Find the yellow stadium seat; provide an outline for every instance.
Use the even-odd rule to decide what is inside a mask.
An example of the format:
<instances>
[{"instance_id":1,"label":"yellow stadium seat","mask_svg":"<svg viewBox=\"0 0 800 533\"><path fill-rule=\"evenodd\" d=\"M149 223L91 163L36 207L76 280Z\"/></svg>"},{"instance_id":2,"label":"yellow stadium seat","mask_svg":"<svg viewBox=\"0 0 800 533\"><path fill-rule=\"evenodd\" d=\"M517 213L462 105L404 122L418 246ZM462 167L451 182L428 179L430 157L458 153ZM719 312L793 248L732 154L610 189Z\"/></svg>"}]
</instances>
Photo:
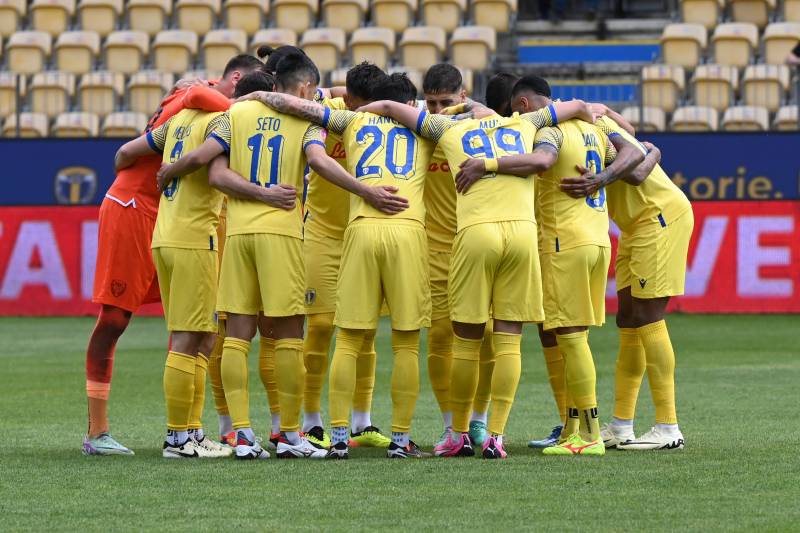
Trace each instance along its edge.
<instances>
[{"instance_id":1,"label":"yellow stadium seat","mask_svg":"<svg viewBox=\"0 0 800 533\"><path fill-rule=\"evenodd\" d=\"M368 4L367 0L322 0L323 19L326 27L342 28L345 32L350 33L363 25L365 14L368 8Z\"/></svg>"},{"instance_id":2,"label":"yellow stadium seat","mask_svg":"<svg viewBox=\"0 0 800 533\"><path fill-rule=\"evenodd\" d=\"M685 68L693 68L701 62L707 43L707 31L701 24L668 24L661 35L662 58L664 63L681 66Z\"/></svg>"},{"instance_id":3,"label":"yellow stadium seat","mask_svg":"<svg viewBox=\"0 0 800 533\"><path fill-rule=\"evenodd\" d=\"M45 114L39 113L24 112L19 114L19 125L20 133L19 137L26 138L36 138L47 137L48 133L48 118ZM17 114L12 114L7 117L3 126L3 137L17 137L16 129L17 127Z\"/></svg>"},{"instance_id":4,"label":"yellow stadium seat","mask_svg":"<svg viewBox=\"0 0 800 533\"><path fill-rule=\"evenodd\" d=\"M724 0L681 0L681 18L686 23L698 23L704 26L708 30L713 29L717 24L724 10Z\"/></svg>"},{"instance_id":5,"label":"yellow stadium seat","mask_svg":"<svg viewBox=\"0 0 800 533\"><path fill-rule=\"evenodd\" d=\"M734 67L722 65L701 65L696 68L692 81L694 90L694 100L697 105L711 107L720 112L731 106L734 100L735 94L738 90L738 70Z\"/></svg>"},{"instance_id":6,"label":"yellow stadium seat","mask_svg":"<svg viewBox=\"0 0 800 533\"><path fill-rule=\"evenodd\" d=\"M764 62L768 64L782 64L797 44L800 39L800 22L788 22L784 23L775 23L768 25L764 33L763 41L764 43Z\"/></svg>"},{"instance_id":7,"label":"yellow stadium seat","mask_svg":"<svg viewBox=\"0 0 800 533\"><path fill-rule=\"evenodd\" d=\"M203 42L204 65L207 70L222 71L230 58L238 54L244 53L247 47L247 34L242 30L214 30L207 33Z\"/></svg>"},{"instance_id":8,"label":"yellow stadium seat","mask_svg":"<svg viewBox=\"0 0 800 533\"><path fill-rule=\"evenodd\" d=\"M254 54L258 48L263 45L268 45L274 48L285 45L297 46L297 35L293 30L281 28L260 29L254 36L251 42L251 50Z\"/></svg>"},{"instance_id":9,"label":"yellow stadium seat","mask_svg":"<svg viewBox=\"0 0 800 533\"><path fill-rule=\"evenodd\" d=\"M98 34L94 32L84 31L71 31L60 34L55 44L55 56L57 68L62 71L78 74L82 74L92 70L97 56L100 49L100 39Z\"/></svg>"},{"instance_id":10,"label":"yellow stadium seat","mask_svg":"<svg viewBox=\"0 0 800 533\"><path fill-rule=\"evenodd\" d=\"M345 86L346 82L346 75L350 68L339 68L332 71L330 77L330 84L332 87L341 86Z\"/></svg>"},{"instance_id":11,"label":"yellow stadium seat","mask_svg":"<svg viewBox=\"0 0 800 533\"><path fill-rule=\"evenodd\" d=\"M42 71L51 52L51 37L47 32L33 31L15 32L9 39L6 47L6 51L8 58L8 69L13 72L23 74L33 74Z\"/></svg>"},{"instance_id":12,"label":"yellow stadium seat","mask_svg":"<svg viewBox=\"0 0 800 533\"><path fill-rule=\"evenodd\" d=\"M55 137L68 138L73 138L96 137L99 131L99 119L97 115L87 112L68 112L58 115L51 130L51 134Z\"/></svg>"},{"instance_id":13,"label":"yellow stadium seat","mask_svg":"<svg viewBox=\"0 0 800 533\"><path fill-rule=\"evenodd\" d=\"M34 0L31 6L31 11L32 29L39 31L44 31L55 37L62 32L66 31L70 24L70 22L75 10L75 0Z\"/></svg>"},{"instance_id":14,"label":"yellow stadium seat","mask_svg":"<svg viewBox=\"0 0 800 533\"><path fill-rule=\"evenodd\" d=\"M390 68L387 72L390 74L398 72L405 73L415 86L418 92L422 90L423 76L423 70L416 68L408 66L395 66Z\"/></svg>"},{"instance_id":15,"label":"yellow stadium seat","mask_svg":"<svg viewBox=\"0 0 800 533\"><path fill-rule=\"evenodd\" d=\"M791 22L800 22L800 0L784 0L784 20Z\"/></svg>"},{"instance_id":16,"label":"yellow stadium seat","mask_svg":"<svg viewBox=\"0 0 800 533\"><path fill-rule=\"evenodd\" d=\"M129 0L127 4L127 9L129 26L131 30L142 31L153 37L164 28L167 27L168 20L172 13L172 0Z\"/></svg>"},{"instance_id":17,"label":"yellow stadium seat","mask_svg":"<svg viewBox=\"0 0 800 533\"><path fill-rule=\"evenodd\" d=\"M478 22L482 25L491 27L496 31L500 33L505 33L509 31L511 22L515 16L517 9L517 0L471 0L472 11L472 20Z\"/></svg>"},{"instance_id":18,"label":"yellow stadium seat","mask_svg":"<svg viewBox=\"0 0 800 533\"><path fill-rule=\"evenodd\" d=\"M269 0L227 0L223 6L225 15L225 27L232 29L240 29L246 32L247 36L252 36L264 25L266 16L269 12Z\"/></svg>"},{"instance_id":19,"label":"yellow stadium seat","mask_svg":"<svg viewBox=\"0 0 800 533\"><path fill-rule=\"evenodd\" d=\"M338 28L317 28L307 30L302 37L300 45L306 53L316 64L320 71L327 72L331 71L338 67L340 56L344 53L346 43L344 31Z\"/></svg>"},{"instance_id":20,"label":"yellow stadium seat","mask_svg":"<svg viewBox=\"0 0 800 533\"><path fill-rule=\"evenodd\" d=\"M9 36L18 30L20 21L27 13L27 0L0 0L0 38L4 38Z\"/></svg>"},{"instance_id":21,"label":"yellow stadium seat","mask_svg":"<svg viewBox=\"0 0 800 533\"><path fill-rule=\"evenodd\" d=\"M743 67L749 64L758 45L758 29L753 23L726 23L718 25L712 37L715 50L715 63Z\"/></svg>"},{"instance_id":22,"label":"yellow stadium seat","mask_svg":"<svg viewBox=\"0 0 800 533\"><path fill-rule=\"evenodd\" d=\"M153 44L154 66L158 70L175 73L191 70L197 50L198 38L194 32L183 30L168 30L157 33Z\"/></svg>"},{"instance_id":23,"label":"yellow stadium seat","mask_svg":"<svg viewBox=\"0 0 800 533\"><path fill-rule=\"evenodd\" d=\"M137 137L145 129L147 122L147 115L142 113L128 112L116 112L107 116L103 122L100 134L104 137L119 137L130 138Z\"/></svg>"},{"instance_id":24,"label":"yellow stadium seat","mask_svg":"<svg viewBox=\"0 0 800 533\"><path fill-rule=\"evenodd\" d=\"M125 74L132 74L141 70L149 50L149 40L146 33L139 31L117 31L109 35L104 46L105 54L105 65L108 70Z\"/></svg>"},{"instance_id":25,"label":"yellow stadium seat","mask_svg":"<svg viewBox=\"0 0 800 533\"><path fill-rule=\"evenodd\" d=\"M24 99L26 95L26 76L15 74L8 72L0 72L0 117L15 112L18 108L17 102L19 98L20 107L24 103Z\"/></svg>"},{"instance_id":26,"label":"yellow stadium seat","mask_svg":"<svg viewBox=\"0 0 800 533\"><path fill-rule=\"evenodd\" d=\"M417 0L371 0L371 17L372 21L376 26L389 28L398 33L413 25L416 16L417 6Z\"/></svg>"},{"instance_id":27,"label":"yellow stadium seat","mask_svg":"<svg viewBox=\"0 0 800 533\"><path fill-rule=\"evenodd\" d=\"M466 10L467 4L466 0L422 0L422 22L428 26L434 26L442 28L449 33L453 31L462 24L463 17Z\"/></svg>"},{"instance_id":28,"label":"yellow stadium seat","mask_svg":"<svg viewBox=\"0 0 800 533\"><path fill-rule=\"evenodd\" d=\"M317 0L273 0L272 7L274 20L277 27L290 29L298 33L302 33L309 28L313 27L315 22L318 11L318 4Z\"/></svg>"},{"instance_id":29,"label":"yellow stadium seat","mask_svg":"<svg viewBox=\"0 0 800 533\"><path fill-rule=\"evenodd\" d=\"M99 71L83 75L78 86L78 100L81 110L105 116L111 113L116 109L119 97L123 93L125 85L124 75L117 72Z\"/></svg>"},{"instance_id":30,"label":"yellow stadium seat","mask_svg":"<svg viewBox=\"0 0 800 533\"><path fill-rule=\"evenodd\" d=\"M645 106L642 114L639 107L631 107L624 108L621 113L623 117L631 123L637 131L651 132L664 130L666 125L666 116L663 110L659 108ZM643 115L643 119L639 118Z\"/></svg>"},{"instance_id":31,"label":"yellow stadium seat","mask_svg":"<svg viewBox=\"0 0 800 533\"><path fill-rule=\"evenodd\" d=\"M75 76L69 73L54 71L36 73L32 78L29 89L31 97L31 111L38 113L43 113L51 118L68 110L75 90Z\"/></svg>"},{"instance_id":32,"label":"yellow stadium seat","mask_svg":"<svg viewBox=\"0 0 800 533\"><path fill-rule=\"evenodd\" d=\"M426 69L436 63L440 62L446 46L446 39L445 30L439 27L421 26L407 28L403 34L400 42L401 56L401 62L408 66L419 69Z\"/></svg>"},{"instance_id":33,"label":"yellow stadium seat","mask_svg":"<svg viewBox=\"0 0 800 533\"><path fill-rule=\"evenodd\" d=\"M642 70L642 84L643 100L645 105L658 107L669 113L675 109L682 97L685 87L685 75L683 67L667 65L651 65Z\"/></svg>"},{"instance_id":34,"label":"yellow stadium seat","mask_svg":"<svg viewBox=\"0 0 800 533\"><path fill-rule=\"evenodd\" d=\"M78 11L81 28L85 31L93 31L104 37L108 35L115 30L123 12L124 8L122 0L80 0L78 7Z\"/></svg>"},{"instance_id":35,"label":"yellow stadium seat","mask_svg":"<svg viewBox=\"0 0 800 533\"><path fill-rule=\"evenodd\" d=\"M735 22L745 22L754 24L761 30L768 24L770 16L776 7L776 0L729 0L732 17Z\"/></svg>"},{"instance_id":36,"label":"yellow stadium seat","mask_svg":"<svg viewBox=\"0 0 800 533\"><path fill-rule=\"evenodd\" d=\"M748 106L732 107L726 110L723 116L722 123L722 130L729 131L766 131L768 128L768 112L765 108Z\"/></svg>"},{"instance_id":37,"label":"yellow stadium seat","mask_svg":"<svg viewBox=\"0 0 800 533\"><path fill-rule=\"evenodd\" d=\"M795 131L799 129L798 122L798 105L788 105L780 108L776 114L774 122L774 128L780 131Z\"/></svg>"},{"instance_id":38,"label":"yellow stadium seat","mask_svg":"<svg viewBox=\"0 0 800 533\"><path fill-rule=\"evenodd\" d=\"M177 16L178 28L194 32L200 35L207 33L213 28L220 10L220 0L178 0L175 6Z\"/></svg>"},{"instance_id":39,"label":"yellow stadium seat","mask_svg":"<svg viewBox=\"0 0 800 533\"><path fill-rule=\"evenodd\" d=\"M368 27L356 29L353 34L350 42L351 56L354 63L359 63L363 61L370 61L384 70L395 50L395 32L388 28Z\"/></svg>"},{"instance_id":40,"label":"yellow stadium seat","mask_svg":"<svg viewBox=\"0 0 800 533\"><path fill-rule=\"evenodd\" d=\"M132 75L128 85L129 110L136 112L144 113L149 116L155 111L166 93L169 92L174 84L174 76L170 73L154 71L143 71Z\"/></svg>"},{"instance_id":41,"label":"yellow stadium seat","mask_svg":"<svg viewBox=\"0 0 800 533\"><path fill-rule=\"evenodd\" d=\"M489 65L490 59L496 48L496 33L493 28L485 26L460 26L454 31L450 41L451 51L451 60L454 64L464 68L479 70L485 70Z\"/></svg>"},{"instance_id":42,"label":"yellow stadium seat","mask_svg":"<svg viewBox=\"0 0 800 533\"><path fill-rule=\"evenodd\" d=\"M673 131L688 132L698 132L717 131L719 118L716 110L710 107L694 106L688 106L676 109L672 117L672 124L671 128Z\"/></svg>"},{"instance_id":43,"label":"yellow stadium seat","mask_svg":"<svg viewBox=\"0 0 800 533\"><path fill-rule=\"evenodd\" d=\"M789 67L785 65L772 65L760 64L748 66L745 70L743 78L743 99L746 105L753 106L759 106L767 108L769 112L777 112L789 90L791 77L791 73Z\"/></svg>"}]
</instances>

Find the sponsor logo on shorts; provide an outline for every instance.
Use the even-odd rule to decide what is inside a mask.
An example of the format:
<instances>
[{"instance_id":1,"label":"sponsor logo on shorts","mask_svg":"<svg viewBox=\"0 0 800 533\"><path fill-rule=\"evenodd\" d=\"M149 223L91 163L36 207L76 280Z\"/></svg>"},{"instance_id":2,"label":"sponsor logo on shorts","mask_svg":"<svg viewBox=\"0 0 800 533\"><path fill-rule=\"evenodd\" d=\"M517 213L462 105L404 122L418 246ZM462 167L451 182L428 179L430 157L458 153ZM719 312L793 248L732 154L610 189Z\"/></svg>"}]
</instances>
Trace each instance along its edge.
<instances>
[{"instance_id":1,"label":"sponsor logo on shorts","mask_svg":"<svg viewBox=\"0 0 800 533\"><path fill-rule=\"evenodd\" d=\"M54 192L57 203L61 205L81 205L93 203L97 186L97 176L94 170L90 168L81 166L65 167L58 171L55 177L54 184Z\"/></svg>"},{"instance_id":2,"label":"sponsor logo on shorts","mask_svg":"<svg viewBox=\"0 0 800 533\"><path fill-rule=\"evenodd\" d=\"M115 297L119 297L126 291L127 285L126 281L114 279L111 283L111 292Z\"/></svg>"},{"instance_id":3,"label":"sponsor logo on shorts","mask_svg":"<svg viewBox=\"0 0 800 533\"><path fill-rule=\"evenodd\" d=\"M647 280L645 279L639 279L638 281L641 288L643 289L645 286L647 282Z\"/></svg>"},{"instance_id":4,"label":"sponsor logo on shorts","mask_svg":"<svg viewBox=\"0 0 800 533\"><path fill-rule=\"evenodd\" d=\"M307 289L305 296L305 304L309 306L314 304L316 300L316 290L314 289Z\"/></svg>"}]
</instances>

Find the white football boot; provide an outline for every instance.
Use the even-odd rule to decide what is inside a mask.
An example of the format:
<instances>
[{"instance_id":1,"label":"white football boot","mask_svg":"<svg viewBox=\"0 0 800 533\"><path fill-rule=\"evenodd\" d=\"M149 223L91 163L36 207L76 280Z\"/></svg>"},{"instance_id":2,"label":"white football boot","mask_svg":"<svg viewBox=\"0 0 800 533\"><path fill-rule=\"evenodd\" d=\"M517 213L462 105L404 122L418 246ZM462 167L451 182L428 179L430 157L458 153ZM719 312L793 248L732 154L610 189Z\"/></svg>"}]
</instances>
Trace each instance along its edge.
<instances>
[{"instance_id":1,"label":"white football boot","mask_svg":"<svg viewBox=\"0 0 800 533\"><path fill-rule=\"evenodd\" d=\"M177 459L198 458L200 455L197 449L197 444L190 438L181 445L172 445L165 441L163 445L162 456L169 459Z\"/></svg>"},{"instance_id":2,"label":"white football boot","mask_svg":"<svg viewBox=\"0 0 800 533\"><path fill-rule=\"evenodd\" d=\"M203 437L201 440L191 439L194 441L196 449L200 458L217 458L228 457L233 454L233 448L226 446L214 441L207 437Z\"/></svg>"},{"instance_id":3,"label":"white football boot","mask_svg":"<svg viewBox=\"0 0 800 533\"><path fill-rule=\"evenodd\" d=\"M636 438L631 426L622 427L616 426L613 424L605 424L600 429L600 436L604 444L606 449L616 448L621 444Z\"/></svg>"},{"instance_id":4,"label":"white football boot","mask_svg":"<svg viewBox=\"0 0 800 533\"><path fill-rule=\"evenodd\" d=\"M316 446L310 442L303 436L298 444L292 444L282 435L278 442L276 450L277 457L283 459L303 458L318 459L323 459L326 457L328 450L324 448Z\"/></svg>"},{"instance_id":5,"label":"white football boot","mask_svg":"<svg viewBox=\"0 0 800 533\"><path fill-rule=\"evenodd\" d=\"M617 445L618 450L679 450L684 448L685 443L684 438L679 429L672 432L667 432L655 425L647 432L638 438L623 442Z\"/></svg>"}]
</instances>

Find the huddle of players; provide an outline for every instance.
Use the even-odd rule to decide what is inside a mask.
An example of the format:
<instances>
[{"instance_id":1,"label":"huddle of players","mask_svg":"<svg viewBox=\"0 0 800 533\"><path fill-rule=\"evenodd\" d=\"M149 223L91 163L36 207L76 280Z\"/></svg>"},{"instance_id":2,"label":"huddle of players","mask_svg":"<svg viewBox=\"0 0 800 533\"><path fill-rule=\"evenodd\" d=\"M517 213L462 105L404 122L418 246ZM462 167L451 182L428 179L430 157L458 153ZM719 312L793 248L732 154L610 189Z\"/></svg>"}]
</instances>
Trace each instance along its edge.
<instances>
[{"instance_id":1,"label":"huddle of players","mask_svg":"<svg viewBox=\"0 0 800 533\"><path fill-rule=\"evenodd\" d=\"M164 457L222 456L231 450L189 430L189 419L205 380L204 355L213 349L216 308L220 313L219 341L210 361L221 360L218 379L211 375L223 436L239 458L268 458L249 426L246 356L257 327L261 330L260 368L273 412L272 442L279 457L347 458L349 445L387 446L388 457L420 457L424 453L408 438L419 388L419 329L429 326L429 372L446 428L433 453L442 456L474 455L477 444L486 458L505 458L502 436L520 376L522 323L544 321L542 338L556 399L564 397L565 436L544 453L599 454L605 450L597 420L593 364L587 338L588 325L601 325L609 256L607 198L620 188L618 213L637 209L636 200L656 209L662 237L640 224L630 231L630 280L676 294L678 281L663 272L664 254L680 255L678 240L687 243L692 228L670 224L684 213L666 210L647 190L660 154L645 149L608 118L591 125L592 110L582 102L552 103L545 81L532 77L518 81L511 92L511 108L524 113L504 117L464 101L459 72L449 64L432 67L424 84L429 107L442 112L436 101L450 99L461 119L432 114L415 106L416 89L404 75L388 76L373 65L361 64L350 71L343 99L318 90L319 74L310 59L291 49L276 63L274 78L259 70L241 78L233 96L251 95L222 114L187 109L119 151L127 157L162 151L165 163L158 175L163 190L152 246L172 345L163 374L169 426ZM369 419L375 366L374 335L384 302L392 321L392 440L383 437ZM334 325L339 327L330 372L331 436L322 429L320 397ZM217 291L218 224L224 193L228 196L226 241ZM626 335L639 338L641 360L650 354L635 308ZM617 431L633 418L615 410L615 422L602 430L634 443L632 432ZM306 163L310 168L305 216L299 211ZM586 167L581 178L563 180L576 174L575 165ZM308 334L303 342L303 315L309 315ZM300 407L306 407L301 433Z\"/></svg>"}]
</instances>

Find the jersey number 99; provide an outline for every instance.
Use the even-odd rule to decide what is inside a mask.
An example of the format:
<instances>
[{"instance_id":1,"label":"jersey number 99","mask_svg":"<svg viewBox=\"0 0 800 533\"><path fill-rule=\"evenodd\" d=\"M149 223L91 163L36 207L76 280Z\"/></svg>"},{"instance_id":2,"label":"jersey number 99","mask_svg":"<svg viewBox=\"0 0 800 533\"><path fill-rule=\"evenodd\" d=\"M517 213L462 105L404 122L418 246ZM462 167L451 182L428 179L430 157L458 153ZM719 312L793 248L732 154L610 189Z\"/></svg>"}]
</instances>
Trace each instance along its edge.
<instances>
[{"instance_id":1,"label":"jersey number 99","mask_svg":"<svg viewBox=\"0 0 800 533\"><path fill-rule=\"evenodd\" d=\"M462 137L462 149L466 155L473 158L494 159L507 155L517 155L525 153L525 150L520 131L502 127L495 129L491 139L485 130L479 129L467 131Z\"/></svg>"}]
</instances>

